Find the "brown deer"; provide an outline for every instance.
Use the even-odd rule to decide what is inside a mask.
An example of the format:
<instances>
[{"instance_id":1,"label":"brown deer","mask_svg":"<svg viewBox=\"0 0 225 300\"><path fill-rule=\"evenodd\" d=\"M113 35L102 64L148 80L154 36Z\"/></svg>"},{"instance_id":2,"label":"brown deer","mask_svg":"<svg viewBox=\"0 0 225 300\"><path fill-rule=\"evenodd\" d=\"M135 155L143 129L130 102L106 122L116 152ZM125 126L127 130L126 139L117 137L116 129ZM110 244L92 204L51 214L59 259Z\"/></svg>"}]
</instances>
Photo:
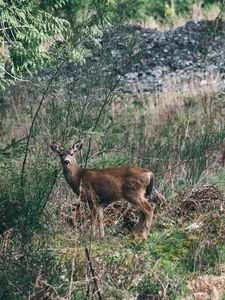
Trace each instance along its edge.
<instances>
[{"instance_id":1,"label":"brown deer","mask_svg":"<svg viewBox=\"0 0 225 300\"><path fill-rule=\"evenodd\" d=\"M64 148L55 142L51 143L51 149L59 155L63 169L63 172L66 180L77 196L79 196L81 201L87 201L89 205L91 213L92 234L95 235L97 219L99 222L99 231L100 237L104 237L103 212L104 207L113 202L123 199L140 209L140 218L135 233L137 233L143 228L142 239L146 239L151 228L153 216L153 208L149 203L147 197L151 193L153 186L153 173L145 169L134 166L129 166L115 167L103 169L83 169L77 164L75 156L76 153L81 150L83 144L83 140L77 142L70 148Z\"/></svg>"}]
</instances>

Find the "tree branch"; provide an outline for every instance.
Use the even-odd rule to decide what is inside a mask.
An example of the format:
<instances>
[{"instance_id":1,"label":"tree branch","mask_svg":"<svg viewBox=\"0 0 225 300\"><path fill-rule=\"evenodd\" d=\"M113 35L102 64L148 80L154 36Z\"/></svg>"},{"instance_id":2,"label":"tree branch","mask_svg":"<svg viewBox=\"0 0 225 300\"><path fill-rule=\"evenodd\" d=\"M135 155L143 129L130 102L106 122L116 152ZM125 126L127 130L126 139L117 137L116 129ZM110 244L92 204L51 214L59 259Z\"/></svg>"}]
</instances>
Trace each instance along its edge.
<instances>
[{"instance_id":1,"label":"tree branch","mask_svg":"<svg viewBox=\"0 0 225 300\"><path fill-rule=\"evenodd\" d=\"M50 79L43 93L42 97L40 101L37 109L32 120L30 128L27 139L27 143L26 143L24 159L22 164L21 177L21 187L25 186L24 185L24 176L26 163L29 151L29 147L30 141L32 134L34 126L36 120L40 110L43 104L50 87L53 81L58 74L58 73L64 62L64 59L59 65L56 70L52 77Z\"/></svg>"},{"instance_id":2,"label":"tree branch","mask_svg":"<svg viewBox=\"0 0 225 300\"><path fill-rule=\"evenodd\" d=\"M85 251L85 252L87 259L90 270L92 276L93 282L95 286L97 294L99 298L99 300L103 300L100 290L98 286L98 285L94 269L92 263L89 252L88 248L86 246Z\"/></svg>"},{"instance_id":3,"label":"tree branch","mask_svg":"<svg viewBox=\"0 0 225 300\"><path fill-rule=\"evenodd\" d=\"M29 82L29 80L25 80L17 77L12 74L9 72L4 68L0 66L0 68L1 70L12 78L19 81L25 82Z\"/></svg>"},{"instance_id":4,"label":"tree branch","mask_svg":"<svg viewBox=\"0 0 225 300\"><path fill-rule=\"evenodd\" d=\"M2 153L8 150L14 146L18 144L19 144L27 139L27 137L28 136L24 137L18 140L12 141L10 145L9 143L5 148L0 149L0 153Z\"/></svg>"},{"instance_id":5,"label":"tree branch","mask_svg":"<svg viewBox=\"0 0 225 300\"><path fill-rule=\"evenodd\" d=\"M98 115L94 125L91 132L93 133L97 127L102 114L105 107L108 103L112 94L115 90L119 83L122 77L124 76L125 72L118 78L118 79L113 86L109 92L106 96L104 100ZM92 137L89 138L88 148L85 160L85 168L86 168L90 153Z\"/></svg>"}]
</instances>

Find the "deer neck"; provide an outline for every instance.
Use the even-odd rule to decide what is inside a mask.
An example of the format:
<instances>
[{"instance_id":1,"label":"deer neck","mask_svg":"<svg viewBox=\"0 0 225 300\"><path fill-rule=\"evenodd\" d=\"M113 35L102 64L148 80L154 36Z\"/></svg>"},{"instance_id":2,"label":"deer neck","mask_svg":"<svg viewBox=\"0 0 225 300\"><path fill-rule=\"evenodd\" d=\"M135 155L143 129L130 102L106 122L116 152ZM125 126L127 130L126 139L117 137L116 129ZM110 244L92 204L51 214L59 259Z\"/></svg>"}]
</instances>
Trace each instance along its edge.
<instances>
[{"instance_id":1,"label":"deer neck","mask_svg":"<svg viewBox=\"0 0 225 300\"><path fill-rule=\"evenodd\" d=\"M79 189L80 185L81 171L82 170L78 164L74 161L70 166L69 168L65 167L63 168L63 172L66 180L70 186L76 194L78 197L79 195Z\"/></svg>"}]
</instances>

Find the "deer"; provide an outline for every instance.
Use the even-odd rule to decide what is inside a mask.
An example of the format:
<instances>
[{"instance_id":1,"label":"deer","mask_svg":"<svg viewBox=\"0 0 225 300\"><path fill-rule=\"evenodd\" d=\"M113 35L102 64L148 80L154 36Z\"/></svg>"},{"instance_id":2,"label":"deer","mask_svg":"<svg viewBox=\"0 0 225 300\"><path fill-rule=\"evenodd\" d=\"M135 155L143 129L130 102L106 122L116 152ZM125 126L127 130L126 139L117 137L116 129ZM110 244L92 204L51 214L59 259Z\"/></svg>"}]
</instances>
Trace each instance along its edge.
<instances>
[{"instance_id":1,"label":"deer","mask_svg":"<svg viewBox=\"0 0 225 300\"><path fill-rule=\"evenodd\" d=\"M67 182L75 194L79 197L79 201L87 202L89 206L91 214L91 231L94 238L96 235L96 225L99 221L99 234L100 238L104 238L104 216L103 212L104 208L110 204L120 200L126 200L140 211L140 216L139 221L133 233L136 238L139 234L142 240L147 239L153 220L153 207L149 202L147 197L151 194L153 187L153 173L146 169L135 166L125 166L113 167L102 169L92 168L94 169L82 168L77 162L76 155L81 149L83 145L83 140L79 140L69 148L65 148L54 142L50 143L51 148L60 158L64 176Z\"/></svg>"}]
</instances>

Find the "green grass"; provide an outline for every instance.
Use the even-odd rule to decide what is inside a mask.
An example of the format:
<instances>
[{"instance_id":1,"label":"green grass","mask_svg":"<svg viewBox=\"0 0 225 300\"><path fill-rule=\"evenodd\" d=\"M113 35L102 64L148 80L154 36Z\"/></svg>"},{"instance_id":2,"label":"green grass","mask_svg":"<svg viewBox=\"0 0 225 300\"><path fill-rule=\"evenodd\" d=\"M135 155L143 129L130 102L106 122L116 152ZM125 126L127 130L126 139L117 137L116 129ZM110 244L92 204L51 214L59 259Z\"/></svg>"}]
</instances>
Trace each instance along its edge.
<instances>
[{"instance_id":1,"label":"green grass","mask_svg":"<svg viewBox=\"0 0 225 300\"><path fill-rule=\"evenodd\" d=\"M223 240L218 240L217 236L222 230L222 222L216 215L213 219L215 223L216 229L210 231L206 223L206 229L209 235L211 246L205 238L206 233L203 228L189 235L185 229L188 225L188 222L181 226L175 225L171 225L169 229L160 229L154 228L146 241L139 243L133 241L128 235L112 236L109 231L103 240L97 240L82 242L72 235L61 234L56 236L48 241L52 256L60 267L58 271L65 269L67 270L65 274L68 284L71 274L71 260L76 256L76 271L74 275L75 286L79 287L80 295L85 288L85 284L79 285L88 273L87 269L87 261L84 250L86 246L89 249L93 266L95 270L96 274L104 274L104 279L109 285L119 289L128 290L131 294L136 294L144 291L149 294L160 294L164 291L170 299L179 299L179 295L185 293L188 280L195 275L205 274L205 272L213 274L218 274L217 267L218 263L225 263L225 248ZM201 250L198 249L201 244Z\"/></svg>"}]
</instances>

